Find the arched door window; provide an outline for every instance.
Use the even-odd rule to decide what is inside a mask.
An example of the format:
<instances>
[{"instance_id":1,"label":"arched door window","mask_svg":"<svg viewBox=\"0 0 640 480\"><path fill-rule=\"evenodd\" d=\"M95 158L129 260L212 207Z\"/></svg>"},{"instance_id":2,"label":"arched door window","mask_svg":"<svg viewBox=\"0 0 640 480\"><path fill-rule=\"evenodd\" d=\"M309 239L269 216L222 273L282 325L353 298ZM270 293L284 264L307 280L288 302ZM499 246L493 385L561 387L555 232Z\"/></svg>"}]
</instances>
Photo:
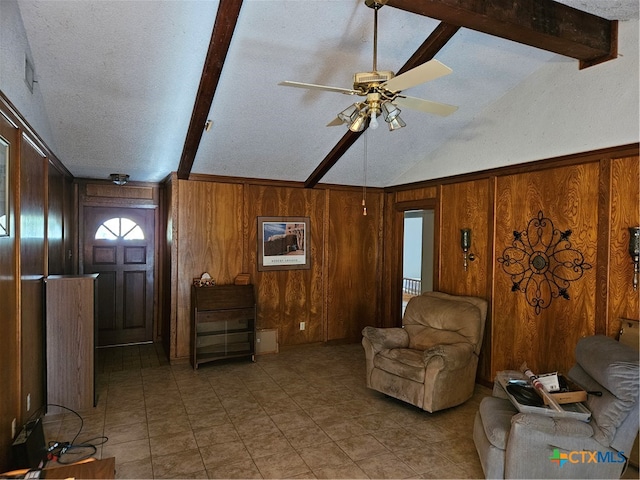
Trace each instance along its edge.
<instances>
[{"instance_id":1,"label":"arched door window","mask_svg":"<svg viewBox=\"0 0 640 480\"><path fill-rule=\"evenodd\" d=\"M95 236L95 240L144 240L145 237L142 228L133 221L125 217L118 217L107 220L100 225L96 231Z\"/></svg>"}]
</instances>

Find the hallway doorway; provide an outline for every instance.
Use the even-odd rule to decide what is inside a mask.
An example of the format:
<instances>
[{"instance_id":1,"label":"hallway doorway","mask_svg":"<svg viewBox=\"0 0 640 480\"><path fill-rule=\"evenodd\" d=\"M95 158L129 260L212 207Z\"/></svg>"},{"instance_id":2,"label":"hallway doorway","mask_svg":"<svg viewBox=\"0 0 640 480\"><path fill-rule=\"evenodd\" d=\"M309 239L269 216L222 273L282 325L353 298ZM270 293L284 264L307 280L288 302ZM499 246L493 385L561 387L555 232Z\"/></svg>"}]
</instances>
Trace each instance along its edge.
<instances>
[{"instance_id":1,"label":"hallway doorway","mask_svg":"<svg viewBox=\"0 0 640 480\"><path fill-rule=\"evenodd\" d=\"M431 209L421 209L404 211L402 297L402 315L409 299L424 292L433 290L434 258L434 243L435 211Z\"/></svg>"}]
</instances>

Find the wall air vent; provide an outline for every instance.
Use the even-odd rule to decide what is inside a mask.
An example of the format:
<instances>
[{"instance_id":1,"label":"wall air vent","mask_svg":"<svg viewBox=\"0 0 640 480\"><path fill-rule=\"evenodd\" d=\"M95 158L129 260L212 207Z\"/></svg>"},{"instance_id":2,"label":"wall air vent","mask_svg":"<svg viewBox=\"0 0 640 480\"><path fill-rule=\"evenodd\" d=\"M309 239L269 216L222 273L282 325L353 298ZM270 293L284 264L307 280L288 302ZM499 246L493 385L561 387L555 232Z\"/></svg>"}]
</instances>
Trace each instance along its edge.
<instances>
[{"instance_id":1,"label":"wall air vent","mask_svg":"<svg viewBox=\"0 0 640 480\"><path fill-rule=\"evenodd\" d=\"M36 83L35 76L35 72L33 62L25 55L25 82L30 92L33 93L34 83Z\"/></svg>"}]
</instances>

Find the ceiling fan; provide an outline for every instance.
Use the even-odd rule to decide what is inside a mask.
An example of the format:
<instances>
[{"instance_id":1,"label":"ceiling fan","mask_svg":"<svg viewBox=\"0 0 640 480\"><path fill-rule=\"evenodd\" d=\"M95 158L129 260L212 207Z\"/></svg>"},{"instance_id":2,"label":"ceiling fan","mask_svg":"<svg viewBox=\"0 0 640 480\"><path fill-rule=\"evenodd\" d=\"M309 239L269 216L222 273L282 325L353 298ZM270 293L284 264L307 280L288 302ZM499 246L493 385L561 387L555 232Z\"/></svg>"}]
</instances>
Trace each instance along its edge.
<instances>
[{"instance_id":1,"label":"ceiling fan","mask_svg":"<svg viewBox=\"0 0 640 480\"><path fill-rule=\"evenodd\" d=\"M433 59L397 76L391 71L377 71L377 25L378 11L388 0L364 0L365 5L374 10L373 66L371 72L359 72L354 74L353 89L290 81L282 81L279 85L299 88L320 90L365 97L363 101L354 103L338 114L337 118L326 126L334 126L348 123L350 131L357 132L363 131L367 125L374 130L379 126L377 116L381 114L391 131L404 127L406 123L398 116L401 112L398 106L404 107L442 116L446 116L456 111L458 107L400 94L404 90L451 73L451 69L437 60Z\"/></svg>"}]
</instances>

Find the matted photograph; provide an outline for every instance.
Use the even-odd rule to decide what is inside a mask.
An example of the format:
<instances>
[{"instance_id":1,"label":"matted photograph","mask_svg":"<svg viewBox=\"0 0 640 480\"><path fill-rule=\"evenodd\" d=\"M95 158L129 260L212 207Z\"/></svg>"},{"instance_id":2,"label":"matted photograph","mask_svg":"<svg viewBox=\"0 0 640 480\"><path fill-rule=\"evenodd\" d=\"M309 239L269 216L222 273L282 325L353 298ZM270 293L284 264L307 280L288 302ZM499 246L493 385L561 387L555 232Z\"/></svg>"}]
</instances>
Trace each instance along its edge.
<instances>
[{"instance_id":1,"label":"matted photograph","mask_svg":"<svg viewBox=\"0 0 640 480\"><path fill-rule=\"evenodd\" d=\"M309 243L310 229L309 217L258 217L258 271L296 269L310 269Z\"/></svg>"}]
</instances>

